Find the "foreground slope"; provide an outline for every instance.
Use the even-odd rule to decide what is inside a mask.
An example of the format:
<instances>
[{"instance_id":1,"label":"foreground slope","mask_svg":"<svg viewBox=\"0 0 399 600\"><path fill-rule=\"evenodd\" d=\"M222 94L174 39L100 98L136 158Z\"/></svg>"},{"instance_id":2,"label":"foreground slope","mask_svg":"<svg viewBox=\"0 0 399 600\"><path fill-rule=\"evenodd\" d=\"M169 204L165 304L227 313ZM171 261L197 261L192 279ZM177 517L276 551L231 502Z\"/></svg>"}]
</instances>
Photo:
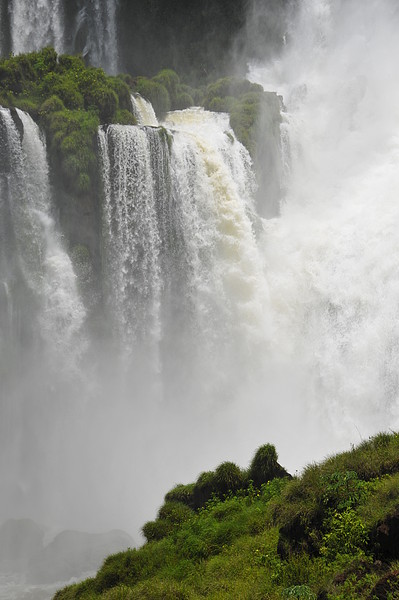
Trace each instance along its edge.
<instances>
[{"instance_id":1,"label":"foreground slope","mask_svg":"<svg viewBox=\"0 0 399 600\"><path fill-rule=\"evenodd\" d=\"M280 598L393 600L399 596L399 433L377 435L350 451L332 457L320 464L307 467L301 477L291 478L278 463L274 447L267 444L258 450L248 471L242 471L232 463L223 463L213 472L202 473L195 484L177 486L168 493L155 521L145 524L143 531L149 541L141 548L110 556L94 578L58 591L55 600L91 599L113 600L156 599L187 599L210 598L275 599ZM226 493L228 484L232 490Z\"/></svg>"}]
</instances>

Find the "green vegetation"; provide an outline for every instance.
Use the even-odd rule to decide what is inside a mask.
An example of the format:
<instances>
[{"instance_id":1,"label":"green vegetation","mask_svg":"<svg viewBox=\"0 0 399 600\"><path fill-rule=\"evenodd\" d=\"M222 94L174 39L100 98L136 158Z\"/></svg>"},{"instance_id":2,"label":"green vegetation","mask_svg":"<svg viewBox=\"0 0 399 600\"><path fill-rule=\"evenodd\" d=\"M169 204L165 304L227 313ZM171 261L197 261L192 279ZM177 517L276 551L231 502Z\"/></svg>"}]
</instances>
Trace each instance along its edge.
<instances>
[{"instance_id":1,"label":"green vegetation","mask_svg":"<svg viewBox=\"0 0 399 600\"><path fill-rule=\"evenodd\" d=\"M180 82L179 76L172 69L164 69L151 79L144 77L138 77L130 82L133 90L151 102L159 119L162 119L169 110L181 110L194 105L201 106L208 110L218 112L226 112L230 114L230 124L237 138L248 150L254 159L256 155L259 129L263 129L265 124L268 134L278 136L278 129L281 119L280 112L282 103L276 94L264 92L262 86L252 83L245 79L237 77L225 77L214 82L205 87L195 89Z\"/></svg>"},{"instance_id":2,"label":"green vegetation","mask_svg":"<svg viewBox=\"0 0 399 600\"><path fill-rule=\"evenodd\" d=\"M278 127L280 106L276 95L264 92L261 86L237 77L225 77L204 87L196 89L181 82L178 74L171 69L162 69L152 78L123 75L116 77L107 76L102 69L85 66L81 56L58 55L52 48L46 48L41 51L0 59L0 104L7 107L17 107L30 113L44 129L47 135L49 152L55 172L60 174L67 190L79 195L95 191L94 182L96 178L96 132L100 124L118 123L126 125L136 124L131 108L130 92L135 91L151 102L158 117L162 119L169 110L183 109L195 105L201 105L210 110L229 112L231 125L237 137L247 148L254 158L256 154L257 134L263 107L274 110L273 114Z\"/></svg>"},{"instance_id":3,"label":"green vegetation","mask_svg":"<svg viewBox=\"0 0 399 600\"><path fill-rule=\"evenodd\" d=\"M81 56L58 55L52 48L46 48L38 52L23 54L0 60L0 104L7 107L17 107L30 113L43 126L48 138L50 156L60 172L68 189L78 194L87 193L92 187L96 166L95 139L98 125L109 123L136 124L131 110L130 89L122 78L107 76L102 69L86 67Z\"/></svg>"},{"instance_id":4,"label":"green vegetation","mask_svg":"<svg viewBox=\"0 0 399 600\"><path fill-rule=\"evenodd\" d=\"M132 86L135 91L151 102L155 112L159 119L162 119L169 110L179 110L187 108L194 105L193 95L197 92L188 86L180 83L180 79L177 73L170 69L164 69L151 79L144 77L138 77L132 81Z\"/></svg>"},{"instance_id":5,"label":"green vegetation","mask_svg":"<svg viewBox=\"0 0 399 600\"><path fill-rule=\"evenodd\" d=\"M281 118L280 114L281 106L280 101L276 94L264 91L261 85L252 83L245 79L234 77L225 77L207 86L204 99L205 108L218 112L230 112L230 124L237 138L248 150L254 159L256 155L259 130L264 119L264 114L268 114L274 122L274 128L279 126ZM268 132L272 133L272 128L268 127Z\"/></svg>"},{"instance_id":6,"label":"green vegetation","mask_svg":"<svg viewBox=\"0 0 399 600\"><path fill-rule=\"evenodd\" d=\"M142 548L129 550L109 557L94 578L58 591L55 600L91 600L176 599L197 600L201 598L229 599L372 600L396 600L399 595L399 434L380 434L348 452L330 458L318 465L310 465L299 478L290 478L278 463L275 448L267 444L258 449L247 471L241 470L233 463L225 462L214 471L202 473L194 484L176 486L166 494L164 504L159 510L157 520L146 524L143 529L148 541Z\"/></svg>"}]
</instances>

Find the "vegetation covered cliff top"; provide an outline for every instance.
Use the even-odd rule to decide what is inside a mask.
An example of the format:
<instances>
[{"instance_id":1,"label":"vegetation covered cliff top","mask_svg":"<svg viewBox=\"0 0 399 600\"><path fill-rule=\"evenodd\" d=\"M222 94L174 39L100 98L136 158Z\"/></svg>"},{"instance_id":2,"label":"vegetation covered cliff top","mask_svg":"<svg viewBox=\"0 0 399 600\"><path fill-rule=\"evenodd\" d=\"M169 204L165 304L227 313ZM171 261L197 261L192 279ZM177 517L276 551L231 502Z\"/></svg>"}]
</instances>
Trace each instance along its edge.
<instances>
[{"instance_id":1,"label":"vegetation covered cliff top","mask_svg":"<svg viewBox=\"0 0 399 600\"><path fill-rule=\"evenodd\" d=\"M142 529L148 541L142 548L129 550L108 557L95 577L59 591L55 600L93 600L178 599L197 600L201 598L274 600L288 598L315 600L394 600L399 594L399 433L377 435L349 451L332 457L317 465L310 465L300 477L291 478L278 463L274 447L268 444L258 450L248 470L242 470L232 463L223 463L215 471L201 474L194 484L176 486L168 493L155 521L146 524Z\"/></svg>"},{"instance_id":2,"label":"vegetation covered cliff top","mask_svg":"<svg viewBox=\"0 0 399 600\"><path fill-rule=\"evenodd\" d=\"M66 188L78 195L93 191L93 182L96 177L96 161L95 138L99 124L118 123L128 125L137 124L132 112L131 93L136 91L151 102L159 118L163 117L167 111L186 108L195 105L200 105L210 110L230 113L230 123L238 138L255 157L259 114L266 107L277 129L280 122L280 101L276 95L264 92L261 86L237 77L225 77L205 86L194 88L181 82L178 74L170 69L164 69L151 78L141 76L135 78L129 75L107 76L102 69L86 66L81 56L58 55L53 48L48 47L40 51L0 59L0 106L19 108L31 114L45 130L52 164L60 175Z\"/></svg>"},{"instance_id":3,"label":"vegetation covered cliff top","mask_svg":"<svg viewBox=\"0 0 399 600\"><path fill-rule=\"evenodd\" d=\"M130 88L121 78L108 76L99 68L87 67L80 56L57 55L53 48L45 48L41 51L0 59L0 105L7 107L17 107L30 113L44 128L48 137L50 154L57 159L65 184L78 193L84 193L90 189L91 181L96 165L96 159L93 139L100 123L112 123L135 124L135 119L131 111Z\"/></svg>"}]
</instances>

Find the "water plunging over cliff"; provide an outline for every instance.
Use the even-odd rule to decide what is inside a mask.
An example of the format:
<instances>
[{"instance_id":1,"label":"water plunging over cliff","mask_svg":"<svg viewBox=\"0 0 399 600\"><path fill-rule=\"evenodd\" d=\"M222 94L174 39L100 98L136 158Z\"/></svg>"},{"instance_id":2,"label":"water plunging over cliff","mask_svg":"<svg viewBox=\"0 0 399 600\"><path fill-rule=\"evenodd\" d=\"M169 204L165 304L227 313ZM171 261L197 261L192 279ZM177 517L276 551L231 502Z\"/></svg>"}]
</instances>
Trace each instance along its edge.
<instances>
[{"instance_id":1,"label":"water plunging over cliff","mask_svg":"<svg viewBox=\"0 0 399 600\"><path fill-rule=\"evenodd\" d=\"M5 143L9 161L8 172L3 173L2 195L1 202L4 212L4 221L10 229L4 244L1 279L7 290L7 303L11 314L15 313L13 306L23 300L19 297L14 299L13 287L23 286L31 299L37 319L37 339L42 340L48 360L55 362L57 369L71 369L74 363L79 361L82 350L82 326L86 314L78 294L76 280L69 257L63 248L52 215L52 202L49 182L46 149L37 126L29 115L21 111L16 111L22 130L20 135L9 110L0 108L0 116L5 133ZM29 312L33 307L26 307Z\"/></svg>"},{"instance_id":2,"label":"water plunging over cliff","mask_svg":"<svg viewBox=\"0 0 399 600\"><path fill-rule=\"evenodd\" d=\"M7 516L7 511L24 514L43 505L54 471L53 457L60 439L58 426L65 387L81 386L82 377L81 362L85 349L84 321L85 310L80 299L71 262L63 246L53 215L53 201L49 182L46 149L37 126L28 114L18 111L12 115L9 109L0 108L1 161L0 174L0 212L2 235L0 239L0 370L1 382L0 395L2 411L0 425L1 452L0 467L0 489L3 502L1 517Z\"/></svg>"},{"instance_id":3,"label":"water plunging over cliff","mask_svg":"<svg viewBox=\"0 0 399 600\"><path fill-rule=\"evenodd\" d=\"M183 367L193 369L194 364L222 372L244 344L247 352L263 328L262 299L264 292L262 265L253 232L253 197L254 183L249 155L230 130L227 115L216 115L197 108L168 114L165 124L171 130L149 127L113 126L99 132L105 195L103 218L106 296L117 337L127 350L149 344L161 354L159 368L163 370L170 360L171 348L177 357L184 346Z\"/></svg>"},{"instance_id":4,"label":"water plunging over cliff","mask_svg":"<svg viewBox=\"0 0 399 600\"><path fill-rule=\"evenodd\" d=\"M144 98L140 94L136 94L131 96L132 105L133 113L137 120L138 125L143 126L150 126L157 127L159 123L154 110L151 103Z\"/></svg>"},{"instance_id":5,"label":"water plunging over cliff","mask_svg":"<svg viewBox=\"0 0 399 600\"><path fill-rule=\"evenodd\" d=\"M80 52L95 66L100 66L111 74L115 74L119 68L118 62L119 58L118 52L116 16L118 0L78 0L74 6L69 5L65 0L41 0L37 2L31 2L27 0L0 0L0 53L6 55L10 52L17 54L39 50L46 46L53 46L58 53Z\"/></svg>"},{"instance_id":6,"label":"water plunging over cliff","mask_svg":"<svg viewBox=\"0 0 399 600\"><path fill-rule=\"evenodd\" d=\"M63 0L42 0L39 2L32 2L29 0L10 0L8 8L10 23L11 51L15 54L37 50L50 45L60 52L64 50L65 46L64 15L64 11Z\"/></svg>"}]
</instances>

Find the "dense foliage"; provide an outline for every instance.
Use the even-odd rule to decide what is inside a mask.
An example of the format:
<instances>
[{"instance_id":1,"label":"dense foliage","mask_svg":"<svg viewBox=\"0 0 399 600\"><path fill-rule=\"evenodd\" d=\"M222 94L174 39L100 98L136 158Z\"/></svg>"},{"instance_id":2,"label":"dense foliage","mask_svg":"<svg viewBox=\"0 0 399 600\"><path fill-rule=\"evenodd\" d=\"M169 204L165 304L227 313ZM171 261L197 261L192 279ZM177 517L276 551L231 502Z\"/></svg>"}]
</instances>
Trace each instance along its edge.
<instances>
[{"instance_id":1,"label":"dense foliage","mask_svg":"<svg viewBox=\"0 0 399 600\"><path fill-rule=\"evenodd\" d=\"M213 472L203 473L194 484L177 486L167 494L154 524L164 525L162 535L152 537L139 551L133 549L109 557L94 578L56 593L56 600L92 599L110 600L161 599L270 599L291 598L313 600L395 600L399 595L399 434L380 434L348 452L330 458L319 465L310 465L299 478L278 477L256 486L249 478L256 473L264 479L271 477L278 464L274 447L267 444L258 450L248 470L242 471L232 463L224 463ZM200 488L210 489L212 480L215 492L200 508L195 508L195 498ZM232 490L226 494L226 482L230 483Z\"/></svg>"},{"instance_id":2,"label":"dense foliage","mask_svg":"<svg viewBox=\"0 0 399 600\"><path fill-rule=\"evenodd\" d=\"M107 76L102 69L86 67L80 56L59 55L51 48L46 48L38 52L23 54L0 60L0 104L7 107L17 107L30 113L43 126L48 138L50 154L55 164L60 166L61 174L67 187L78 193L88 192L96 165L95 138L98 127L101 123L136 124L131 109L130 90L128 86L121 78Z\"/></svg>"}]
</instances>

